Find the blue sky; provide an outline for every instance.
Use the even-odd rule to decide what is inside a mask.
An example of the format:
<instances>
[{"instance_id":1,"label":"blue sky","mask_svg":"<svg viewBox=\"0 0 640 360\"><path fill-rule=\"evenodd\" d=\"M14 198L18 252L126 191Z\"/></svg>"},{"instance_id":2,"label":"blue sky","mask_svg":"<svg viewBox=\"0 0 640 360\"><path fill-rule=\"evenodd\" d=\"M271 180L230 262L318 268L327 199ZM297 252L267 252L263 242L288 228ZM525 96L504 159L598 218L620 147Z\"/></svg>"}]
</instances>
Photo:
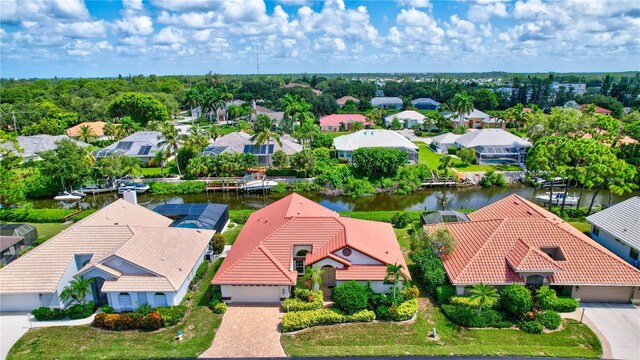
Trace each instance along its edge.
<instances>
[{"instance_id":1,"label":"blue sky","mask_svg":"<svg viewBox=\"0 0 640 360\"><path fill-rule=\"evenodd\" d=\"M116 76L120 74L201 74L211 71L215 73L256 73L256 51L260 59L260 73L429 72L509 71L514 72L624 71L640 69L640 3L636 0L571 0L546 2L541 0L453 0L449 1L417 0L379 1L243 0L0 0L0 77L49 77Z\"/></svg>"}]
</instances>

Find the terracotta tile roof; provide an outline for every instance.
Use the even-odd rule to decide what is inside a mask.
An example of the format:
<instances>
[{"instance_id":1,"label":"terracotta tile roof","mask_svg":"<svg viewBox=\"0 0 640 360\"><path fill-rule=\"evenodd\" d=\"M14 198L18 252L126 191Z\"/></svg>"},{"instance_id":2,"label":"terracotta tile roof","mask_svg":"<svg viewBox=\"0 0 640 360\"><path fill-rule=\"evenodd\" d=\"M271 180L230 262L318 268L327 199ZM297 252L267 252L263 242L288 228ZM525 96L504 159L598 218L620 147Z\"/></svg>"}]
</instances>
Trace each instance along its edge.
<instances>
[{"instance_id":1,"label":"terracotta tile roof","mask_svg":"<svg viewBox=\"0 0 640 360\"><path fill-rule=\"evenodd\" d=\"M321 117L319 121L322 128L330 126L338 127L342 124L346 125L355 122L359 122L366 126L368 125L370 126L375 124L372 122L368 121L367 117L361 114L332 114Z\"/></svg>"},{"instance_id":2,"label":"terracotta tile roof","mask_svg":"<svg viewBox=\"0 0 640 360\"><path fill-rule=\"evenodd\" d=\"M596 106L596 108L595 113L599 114L608 115L612 113L612 111L608 109L598 106ZM590 104L582 104L578 107L580 111L584 111Z\"/></svg>"},{"instance_id":3,"label":"terracotta tile roof","mask_svg":"<svg viewBox=\"0 0 640 360\"><path fill-rule=\"evenodd\" d=\"M356 98L351 96L344 96L336 100L336 103L339 105L345 105L347 101L351 100L357 103L359 103L359 99Z\"/></svg>"},{"instance_id":4,"label":"terracotta tile roof","mask_svg":"<svg viewBox=\"0 0 640 360\"><path fill-rule=\"evenodd\" d=\"M66 130L66 134L71 137L75 137L80 135L80 128L84 126L88 126L92 131L93 135L99 137L104 136L104 128L106 123L102 121L97 121L93 122L83 122L72 127Z\"/></svg>"},{"instance_id":5,"label":"terracotta tile roof","mask_svg":"<svg viewBox=\"0 0 640 360\"><path fill-rule=\"evenodd\" d=\"M114 292L147 291L176 291L166 278L162 277L142 275L123 275L118 278L117 281L112 281L108 280L104 282L102 289L103 292Z\"/></svg>"},{"instance_id":6,"label":"terracotta tile roof","mask_svg":"<svg viewBox=\"0 0 640 360\"><path fill-rule=\"evenodd\" d=\"M294 285L297 273L292 270L293 245L309 245L313 250L306 255L306 265L312 264L325 258L331 258L348 266L352 265L349 261L340 258L335 252L347 246L378 260L383 264L397 262L407 267L393 230L390 224L339 217L339 214L299 195L294 193L252 214L246 223L213 280L213 284L267 284Z\"/></svg>"},{"instance_id":7,"label":"terracotta tile roof","mask_svg":"<svg viewBox=\"0 0 640 360\"><path fill-rule=\"evenodd\" d=\"M547 254L541 251L540 249L530 246L520 239L519 238L515 245L507 253L505 257L507 261L515 271L519 272L524 271L537 271L548 272L563 271L562 267Z\"/></svg>"},{"instance_id":8,"label":"terracotta tile roof","mask_svg":"<svg viewBox=\"0 0 640 360\"><path fill-rule=\"evenodd\" d=\"M354 280L358 281L375 280L385 280L387 272L387 268L386 265L356 265L348 267L347 269L340 269L336 270L336 280Z\"/></svg>"},{"instance_id":9,"label":"terracotta tile roof","mask_svg":"<svg viewBox=\"0 0 640 360\"><path fill-rule=\"evenodd\" d=\"M447 228L458 241L454 252L443 257L443 263L449 278L453 284L468 285L482 282L495 285L525 282L512 267L551 266L553 264L542 264L541 254L536 251L546 248L558 248L566 260L553 260L557 267L549 278L551 285L640 285L640 271L636 269L573 227L547 211L516 195L512 195L468 215L472 221L425 226L427 230L439 226ZM525 245L530 248L523 254Z\"/></svg>"},{"instance_id":10,"label":"terracotta tile roof","mask_svg":"<svg viewBox=\"0 0 640 360\"><path fill-rule=\"evenodd\" d=\"M0 293L50 293L55 291L76 254L92 254L91 263L86 265L81 272L92 266L100 267L102 261L112 256L119 256L140 266L147 269L158 277L165 277L169 283L179 287L187 276L215 232L210 230L199 230L168 227L173 221L142 206L134 205L120 199L66 229L0 270ZM118 271L111 268L110 273L115 276Z\"/></svg>"}]
</instances>

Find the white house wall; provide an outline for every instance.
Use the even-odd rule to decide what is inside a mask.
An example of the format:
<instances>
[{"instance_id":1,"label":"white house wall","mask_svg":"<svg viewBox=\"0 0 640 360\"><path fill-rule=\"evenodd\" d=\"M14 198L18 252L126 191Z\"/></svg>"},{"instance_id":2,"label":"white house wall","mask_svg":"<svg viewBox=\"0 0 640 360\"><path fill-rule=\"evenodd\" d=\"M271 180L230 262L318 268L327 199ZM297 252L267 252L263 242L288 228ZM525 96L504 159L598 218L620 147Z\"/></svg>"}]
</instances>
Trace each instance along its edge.
<instances>
[{"instance_id":1,"label":"white house wall","mask_svg":"<svg viewBox=\"0 0 640 360\"><path fill-rule=\"evenodd\" d=\"M72 257L61 279L56 288L56 294L60 294L66 286L68 286L70 281L73 279L73 275L75 275L79 270L76 263L75 259ZM59 295L55 297L57 297L57 301L54 299L51 301L52 307L62 307L62 304L59 299Z\"/></svg>"},{"instance_id":2,"label":"white house wall","mask_svg":"<svg viewBox=\"0 0 640 360\"><path fill-rule=\"evenodd\" d=\"M136 310L141 304L142 293L146 294L146 303L153 307L159 306L163 304L156 304L154 296L157 292L154 291L150 292L128 292L131 298L132 308L122 308L118 300L118 297L121 292L106 292L109 305L114 308L114 310L118 312ZM176 296L176 292L161 292L165 294L167 302L167 305L177 305L175 300Z\"/></svg>"},{"instance_id":3,"label":"white house wall","mask_svg":"<svg viewBox=\"0 0 640 360\"><path fill-rule=\"evenodd\" d=\"M189 274L174 297L172 303L169 303L169 305L178 305L182 300L188 291L189 290L189 286L196 273L198 268L202 263L204 259L205 254L209 247L206 247L203 251L198 260L195 264L191 270Z\"/></svg>"},{"instance_id":4,"label":"white house wall","mask_svg":"<svg viewBox=\"0 0 640 360\"><path fill-rule=\"evenodd\" d=\"M326 258L312 265L313 268L320 268L326 265L332 266L333 267L337 269L341 269L344 268L344 265L332 259Z\"/></svg>"},{"instance_id":5,"label":"white house wall","mask_svg":"<svg viewBox=\"0 0 640 360\"><path fill-rule=\"evenodd\" d=\"M625 243L620 242L615 240L615 237L610 234L606 231L600 227L599 234L598 236L593 233L594 225L591 225L590 232L590 237L599 243L621 258L633 265L637 263L636 259L631 258L630 255L631 246Z\"/></svg>"},{"instance_id":6,"label":"white house wall","mask_svg":"<svg viewBox=\"0 0 640 360\"><path fill-rule=\"evenodd\" d=\"M342 253L342 249L341 249L333 253L333 254L341 258L345 259L349 261L355 265L378 265L382 264L382 263L356 250L352 249L352 253L348 256L344 256Z\"/></svg>"}]
</instances>

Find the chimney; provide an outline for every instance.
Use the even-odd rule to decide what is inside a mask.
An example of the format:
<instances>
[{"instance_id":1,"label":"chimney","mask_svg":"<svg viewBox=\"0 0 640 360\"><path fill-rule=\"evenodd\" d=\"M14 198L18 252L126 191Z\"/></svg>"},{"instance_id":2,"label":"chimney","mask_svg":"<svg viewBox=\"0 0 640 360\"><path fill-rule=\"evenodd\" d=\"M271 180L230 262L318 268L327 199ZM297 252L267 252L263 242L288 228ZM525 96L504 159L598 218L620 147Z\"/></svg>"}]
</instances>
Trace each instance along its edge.
<instances>
[{"instance_id":1,"label":"chimney","mask_svg":"<svg viewBox=\"0 0 640 360\"><path fill-rule=\"evenodd\" d=\"M132 204L137 205L137 194L135 190L128 190L124 192L123 195L124 200Z\"/></svg>"}]
</instances>

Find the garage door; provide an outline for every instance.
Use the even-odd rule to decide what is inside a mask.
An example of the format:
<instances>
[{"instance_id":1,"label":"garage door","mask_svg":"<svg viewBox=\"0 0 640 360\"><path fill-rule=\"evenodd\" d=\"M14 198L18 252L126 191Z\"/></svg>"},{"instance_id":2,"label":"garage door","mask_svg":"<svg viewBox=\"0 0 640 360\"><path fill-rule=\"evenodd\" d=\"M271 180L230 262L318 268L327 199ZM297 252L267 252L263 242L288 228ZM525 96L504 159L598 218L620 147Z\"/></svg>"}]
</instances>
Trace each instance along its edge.
<instances>
[{"instance_id":1,"label":"garage door","mask_svg":"<svg viewBox=\"0 0 640 360\"><path fill-rule=\"evenodd\" d=\"M0 312L10 312L31 311L41 306L40 301L38 294L5 294L0 296Z\"/></svg>"},{"instance_id":2,"label":"garage door","mask_svg":"<svg viewBox=\"0 0 640 360\"><path fill-rule=\"evenodd\" d=\"M633 288L629 287L588 287L580 287L579 294L581 302L605 302L626 303L630 302L632 295Z\"/></svg>"},{"instance_id":3,"label":"garage door","mask_svg":"<svg viewBox=\"0 0 640 360\"><path fill-rule=\"evenodd\" d=\"M280 294L278 286L232 286L231 302L242 302L265 303L280 302Z\"/></svg>"}]
</instances>

